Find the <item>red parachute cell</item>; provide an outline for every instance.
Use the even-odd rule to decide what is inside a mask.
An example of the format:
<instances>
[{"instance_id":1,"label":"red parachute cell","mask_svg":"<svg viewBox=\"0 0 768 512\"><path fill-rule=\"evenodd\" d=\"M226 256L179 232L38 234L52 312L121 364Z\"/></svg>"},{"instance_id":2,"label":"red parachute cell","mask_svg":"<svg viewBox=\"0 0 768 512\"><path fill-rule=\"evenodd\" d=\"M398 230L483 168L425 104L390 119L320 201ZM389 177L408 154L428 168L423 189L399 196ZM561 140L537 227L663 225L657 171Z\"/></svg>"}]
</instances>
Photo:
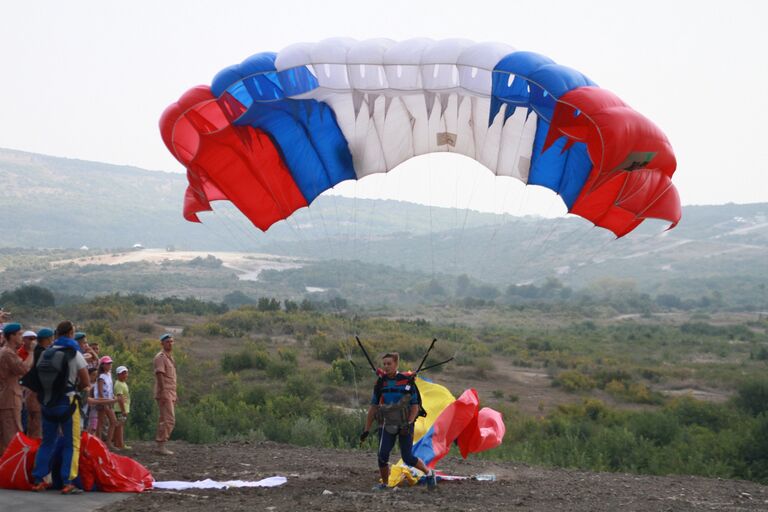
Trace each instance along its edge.
<instances>
[{"instance_id":1,"label":"red parachute cell","mask_svg":"<svg viewBox=\"0 0 768 512\"><path fill-rule=\"evenodd\" d=\"M472 453L477 453L495 448L501 444L506 431L506 428L501 413L488 407L481 409L459 436L457 441L462 457L465 458Z\"/></svg>"},{"instance_id":2,"label":"red parachute cell","mask_svg":"<svg viewBox=\"0 0 768 512\"><path fill-rule=\"evenodd\" d=\"M581 87L564 94L557 102L550 129L545 144L545 150L563 135L571 142L585 142L593 167L590 176L569 212L581 216L621 237L630 232L646 218L655 218L669 221L673 228L681 218L680 199L671 179L676 167L674 153L665 135L649 120L629 107L614 94L596 87Z\"/></svg>"},{"instance_id":3,"label":"red parachute cell","mask_svg":"<svg viewBox=\"0 0 768 512\"><path fill-rule=\"evenodd\" d=\"M266 230L274 223L307 204L269 136L262 131L248 126L233 126L229 120L241 113L242 108L234 98L215 99L207 86L198 86L185 93L178 101L167 108L160 119L160 129L165 144L176 158L187 168L189 185L185 196L184 215L187 220L198 222L197 212L211 210L210 201L229 200L260 229Z\"/></svg>"}]
</instances>

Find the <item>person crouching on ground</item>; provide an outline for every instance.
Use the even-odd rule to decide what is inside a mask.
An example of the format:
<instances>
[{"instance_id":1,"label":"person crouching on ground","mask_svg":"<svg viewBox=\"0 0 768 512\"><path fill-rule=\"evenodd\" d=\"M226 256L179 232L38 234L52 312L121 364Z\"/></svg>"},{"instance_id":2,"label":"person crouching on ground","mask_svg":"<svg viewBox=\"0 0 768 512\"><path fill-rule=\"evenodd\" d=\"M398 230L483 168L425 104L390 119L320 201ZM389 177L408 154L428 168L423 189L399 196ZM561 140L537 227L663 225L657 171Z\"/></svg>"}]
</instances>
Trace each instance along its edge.
<instances>
[{"instance_id":1,"label":"person crouching on ground","mask_svg":"<svg viewBox=\"0 0 768 512\"><path fill-rule=\"evenodd\" d=\"M153 361L155 378L155 398L158 404L159 414L156 436L157 447L156 452L162 455L173 455L173 452L167 449L166 444L169 439L175 425L175 405L177 398L177 382L175 361L172 354L174 339L172 335L165 333L160 339L163 348L155 357Z\"/></svg>"},{"instance_id":2,"label":"person crouching on ground","mask_svg":"<svg viewBox=\"0 0 768 512\"><path fill-rule=\"evenodd\" d=\"M104 404L98 405L98 419L97 436L104 440L110 450L114 450L113 439L117 421L112 405L115 399L111 371L113 362L110 356L103 356L99 362L99 374L97 382L98 393L96 397L103 400L107 400L110 405ZM108 423L106 439L103 436L105 423Z\"/></svg>"},{"instance_id":3,"label":"person crouching on ground","mask_svg":"<svg viewBox=\"0 0 768 512\"><path fill-rule=\"evenodd\" d=\"M130 394L127 382L128 376L128 369L124 366L119 366L116 371L117 376L117 380L114 384L114 394L117 402L114 405L114 409L117 420L113 441L114 446L118 449L131 449L124 442L125 429L130 411Z\"/></svg>"},{"instance_id":4,"label":"person crouching on ground","mask_svg":"<svg viewBox=\"0 0 768 512\"><path fill-rule=\"evenodd\" d=\"M399 442L401 456L406 465L415 467L427 475L427 484L430 489L434 489L436 482L433 471L428 469L422 460L412 454L414 424L420 411L418 392L409 377L398 372L399 353L393 352L384 355L382 359L382 368L385 374L379 378L374 388L364 430L360 437L361 442L367 438L374 419L378 420L380 440L378 454L378 464L382 482L373 488L382 490L387 488L389 479L389 457L395 442Z\"/></svg>"},{"instance_id":5,"label":"person crouching on ground","mask_svg":"<svg viewBox=\"0 0 768 512\"><path fill-rule=\"evenodd\" d=\"M76 390L87 389L89 382L86 363L77 343L73 340L75 326L69 321L63 321L56 327L57 338L51 347L57 350L65 350L68 358L68 368L63 389L49 390L45 392L41 404L43 438L35 459L35 464L32 473L34 480L33 491L45 491L49 486L43 479L51 472L51 463L55 451L61 450L61 475L63 486L61 490L62 494L78 494L83 491L72 483L78 477L81 434L81 418L76 397ZM47 358L48 351L41 358Z\"/></svg>"}]
</instances>

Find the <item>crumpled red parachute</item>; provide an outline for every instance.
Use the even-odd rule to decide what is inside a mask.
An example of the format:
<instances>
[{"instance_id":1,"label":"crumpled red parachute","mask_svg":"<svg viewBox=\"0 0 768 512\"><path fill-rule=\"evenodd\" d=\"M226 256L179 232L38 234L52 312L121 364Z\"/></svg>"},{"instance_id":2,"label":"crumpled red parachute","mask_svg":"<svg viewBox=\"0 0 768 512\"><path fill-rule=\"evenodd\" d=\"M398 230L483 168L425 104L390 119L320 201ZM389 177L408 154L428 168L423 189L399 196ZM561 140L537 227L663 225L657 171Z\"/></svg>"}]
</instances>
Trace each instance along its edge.
<instances>
[{"instance_id":1,"label":"crumpled red parachute","mask_svg":"<svg viewBox=\"0 0 768 512\"><path fill-rule=\"evenodd\" d=\"M135 460L109 452L104 443L92 435L82 432L79 465L79 475L82 487L86 490L96 490L104 492L141 492L152 487L154 479L150 471ZM40 439L28 437L22 433L17 433L0 459L0 488L6 489L31 490L34 482L31 474L34 467L35 457L41 443Z\"/></svg>"}]
</instances>

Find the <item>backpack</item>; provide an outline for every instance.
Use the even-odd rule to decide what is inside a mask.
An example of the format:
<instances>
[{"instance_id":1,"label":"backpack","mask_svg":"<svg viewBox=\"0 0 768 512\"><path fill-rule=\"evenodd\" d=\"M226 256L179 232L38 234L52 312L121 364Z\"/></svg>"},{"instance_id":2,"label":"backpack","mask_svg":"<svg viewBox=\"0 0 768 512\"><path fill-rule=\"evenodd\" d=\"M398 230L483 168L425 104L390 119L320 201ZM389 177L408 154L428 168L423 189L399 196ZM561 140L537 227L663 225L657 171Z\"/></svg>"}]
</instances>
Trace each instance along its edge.
<instances>
[{"instance_id":1,"label":"backpack","mask_svg":"<svg viewBox=\"0 0 768 512\"><path fill-rule=\"evenodd\" d=\"M38 393L38 398L43 407L49 407L57 403L66 393L74 390L74 387L68 382L69 378L69 363L76 356L76 352L73 348L56 346L47 348L40 357L36 367L37 380L39 384L38 390L32 389Z\"/></svg>"}]
</instances>

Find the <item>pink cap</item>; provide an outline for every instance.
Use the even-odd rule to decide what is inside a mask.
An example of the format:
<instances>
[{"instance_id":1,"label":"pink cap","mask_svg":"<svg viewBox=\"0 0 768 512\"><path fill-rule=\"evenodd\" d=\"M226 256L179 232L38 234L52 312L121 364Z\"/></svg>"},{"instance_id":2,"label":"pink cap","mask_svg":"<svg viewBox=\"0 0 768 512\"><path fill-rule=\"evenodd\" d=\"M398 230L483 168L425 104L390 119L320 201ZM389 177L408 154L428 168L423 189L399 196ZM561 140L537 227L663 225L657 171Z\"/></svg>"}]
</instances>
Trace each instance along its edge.
<instances>
[{"instance_id":1,"label":"pink cap","mask_svg":"<svg viewBox=\"0 0 768 512\"><path fill-rule=\"evenodd\" d=\"M112 358L109 356L104 356L99 360L100 364L108 364L113 362Z\"/></svg>"}]
</instances>

